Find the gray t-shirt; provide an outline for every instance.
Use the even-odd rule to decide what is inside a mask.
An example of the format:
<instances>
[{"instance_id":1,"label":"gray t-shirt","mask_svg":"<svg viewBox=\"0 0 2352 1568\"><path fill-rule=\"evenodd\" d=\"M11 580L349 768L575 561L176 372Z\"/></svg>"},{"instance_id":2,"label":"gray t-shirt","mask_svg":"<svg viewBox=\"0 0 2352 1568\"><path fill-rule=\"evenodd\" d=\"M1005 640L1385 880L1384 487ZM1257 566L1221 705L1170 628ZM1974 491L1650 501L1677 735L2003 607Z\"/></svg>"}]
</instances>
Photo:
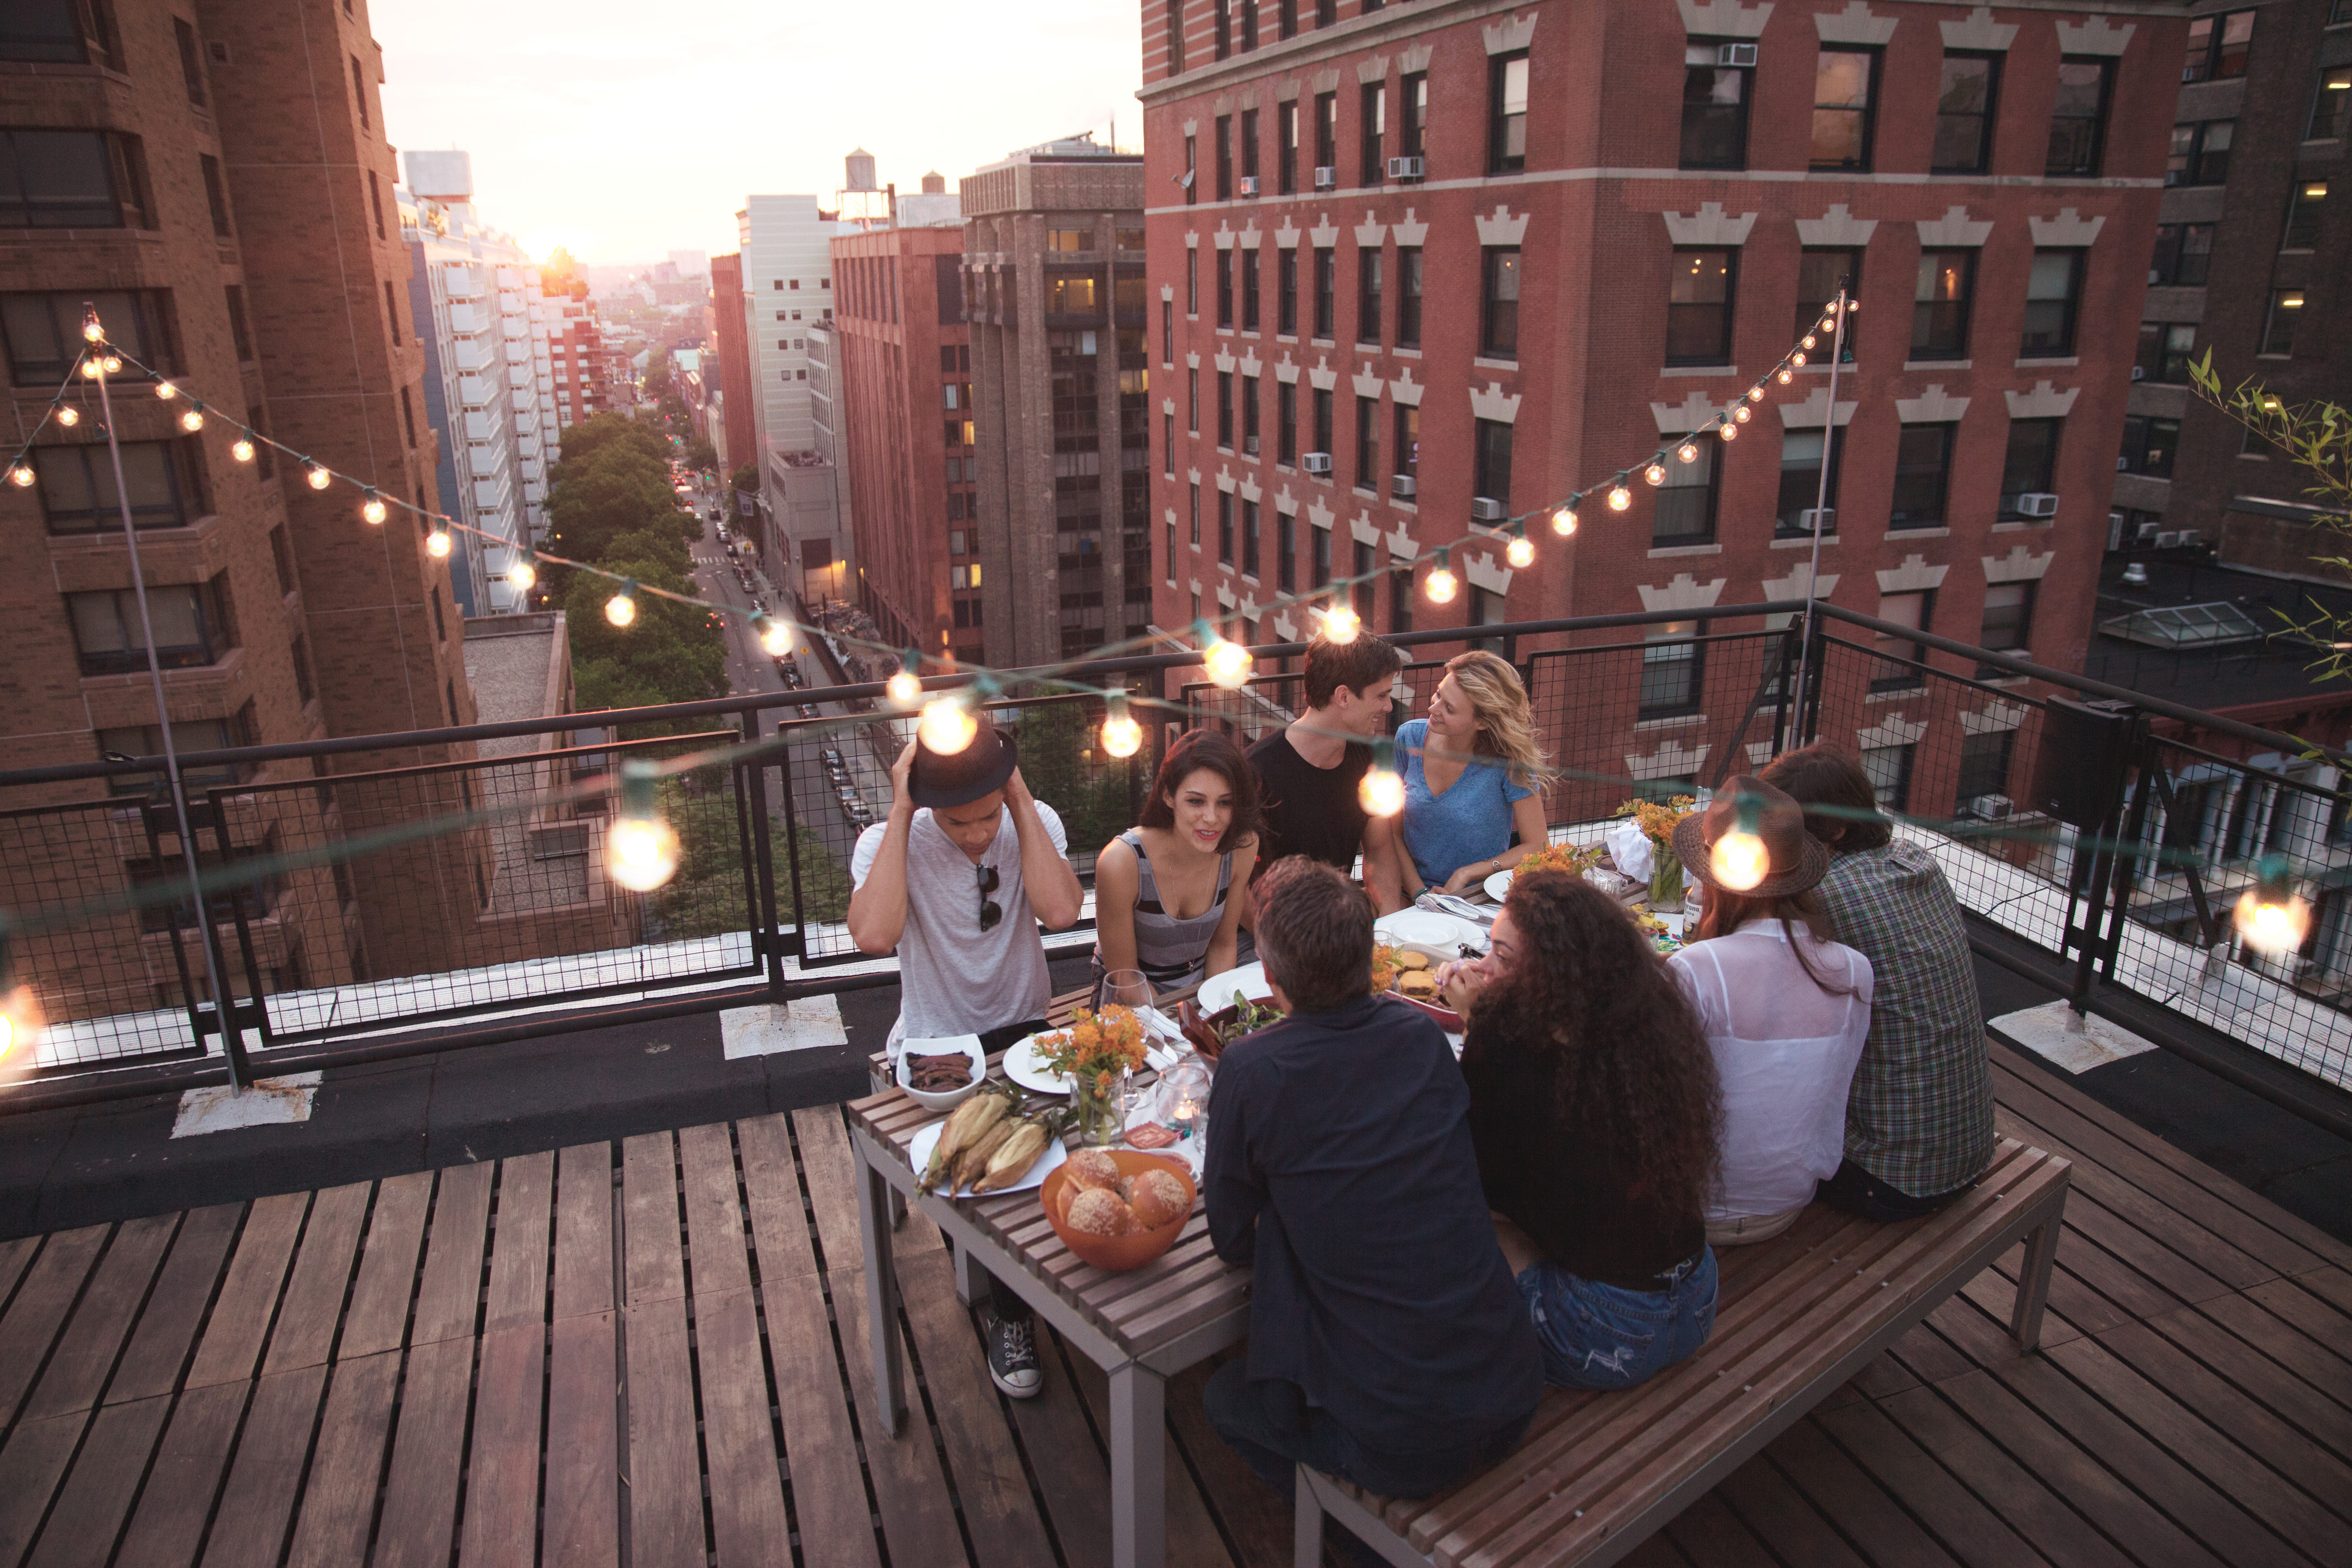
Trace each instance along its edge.
<instances>
[{"instance_id":1,"label":"gray t-shirt","mask_svg":"<svg viewBox=\"0 0 2352 1568\"><path fill-rule=\"evenodd\" d=\"M887 1047L894 1051L901 1040L982 1033L1007 1025L1045 1017L1050 998L1050 979L1040 929L1025 897L1018 836L1008 805L987 853L975 864L935 822L929 809L919 809L912 817L907 851L908 915L898 949L901 976L901 1008ZM863 831L852 852L852 886L862 888L880 852L887 823L878 823ZM980 930L979 868L994 867L1000 884L988 897L1003 910L1003 918L986 933ZM1038 801L1035 810L1057 852L1067 857L1066 833L1054 809Z\"/></svg>"}]
</instances>

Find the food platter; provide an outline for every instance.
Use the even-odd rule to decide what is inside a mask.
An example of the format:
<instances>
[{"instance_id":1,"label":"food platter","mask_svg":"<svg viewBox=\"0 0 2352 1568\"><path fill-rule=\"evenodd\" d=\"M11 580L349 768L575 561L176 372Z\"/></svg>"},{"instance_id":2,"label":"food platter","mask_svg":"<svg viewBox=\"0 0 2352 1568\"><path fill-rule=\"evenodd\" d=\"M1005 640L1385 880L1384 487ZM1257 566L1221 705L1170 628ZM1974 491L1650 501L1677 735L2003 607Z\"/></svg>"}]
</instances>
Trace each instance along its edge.
<instances>
[{"instance_id":1,"label":"food platter","mask_svg":"<svg viewBox=\"0 0 2352 1568\"><path fill-rule=\"evenodd\" d=\"M1431 910L1409 907L1381 917L1374 923L1375 938L1393 944L1409 943L1453 953L1465 943L1482 952L1487 946L1487 932L1475 923Z\"/></svg>"},{"instance_id":2,"label":"food platter","mask_svg":"<svg viewBox=\"0 0 2352 1568\"><path fill-rule=\"evenodd\" d=\"M1072 1092L1073 1083L1067 1076L1052 1071L1045 1066L1037 1050L1036 1042L1042 1037L1033 1033L1007 1049L1001 1061L1005 1075L1015 1084L1039 1093L1065 1095Z\"/></svg>"},{"instance_id":3,"label":"food platter","mask_svg":"<svg viewBox=\"0 0 2352 1568\"><path fill-rule=\"evenodd\" d=\"M1046 1175L1062 1165L1067 1157L1067 1150L1060 1138L1048 1137L1044 1150L1021 1178L985 1195L991 1197L1033 1189L1041 1186ZM918 1132L911 1140L908 1151L910 1166L919 1175L926 1169L946 1124L942 1120L928 1125Z\"/></svg>"},{"instance_id":4,"label":"food platter","mask_svg":"<svg viewBox=\"0 0 2352 1568\"><path fill-rule=\"evenodd\" d=\"M1202 983L1196 995L1195 1005L1203 1015L1222 1011L1244 997L1256 1000L1270 999L1272 989L1262 963L1254 963L1222 972Z\"/></svg>"}]
</instances>

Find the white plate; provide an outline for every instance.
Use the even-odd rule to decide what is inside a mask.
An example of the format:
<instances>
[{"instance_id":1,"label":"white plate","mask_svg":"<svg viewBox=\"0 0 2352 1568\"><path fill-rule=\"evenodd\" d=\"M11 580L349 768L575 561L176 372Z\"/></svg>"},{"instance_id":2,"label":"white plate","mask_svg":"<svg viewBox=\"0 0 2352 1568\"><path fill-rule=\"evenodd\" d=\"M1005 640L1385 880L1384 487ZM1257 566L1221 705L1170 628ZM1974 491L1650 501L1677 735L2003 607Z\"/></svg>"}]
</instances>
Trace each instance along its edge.
<instances>
[{"instance_id":1,"label":"white plate","mask_svg":"<svg viewBox=\"0 0 2352 1568\"><path fill-rule=\"evenodd\" d=\"M1023 1177L1005 1187L980 1196L988 1197L1033 1189L1040 1186L1048 1173L1062 1165L1068 1155L1061 1139L1049 1138L1044 1150ZM908 1149L910 1166L919 1178L926 1168L946 1123L942 1121L927 1126L914 1135ZM971 1197L970 1192L959 1196Z\"/></svg>"},{"instance_id":2,"label":"white plate","mask_svg":"<svg viewBox=\"0 0 2352 1568\"><path fill-rule=\"evenodd\" d=\"M1482 951L1488 944L1487 933L1474 923L1431 910L1409 908L1381 917L1375 924L1376 936L1390 942L1412 942L1451 952L1465 942Z\"/></svg>"},{"instance_id":3,"label":"white plate","mask_svg":"<svg viewBox=\"0 0 2352 1568\"><path fill-rule=\"evenodd\" d=\"M1496 873L1487 877L1483 883L1484 890L1488 896L1499 904L1505 900L1514 879L1514 872L1508 868Z\"/></svg>"},{"instance_id":4,"label":"white plate","mask_svg":"<svg viewBox=\"0 0 2352 1568\"><path fill-rule=\"evenodd\" d=\"M1047 1069L1036 1051L1034 1042L1041 1037L1034 1035L1024 1038L1007 1049L1001 1061L1006 1076L1016 1084L1040 1093L1068 1094L1074 1084L1066 1076Z\"/></svg>"},{"instance_id":5,"label":"white plate","mask_svg":"<svg viewBox=\"0 0 2352 1568\"><path fill-rule=\"evenodd\" d=\"M1196 994L1195 1007L1204 1016L1220 1011L1244 997L1254 999L1265 999L1272 996L1263 963L1252 963L1219 974L1203 982Z\"/></svg>"}]
</instances>

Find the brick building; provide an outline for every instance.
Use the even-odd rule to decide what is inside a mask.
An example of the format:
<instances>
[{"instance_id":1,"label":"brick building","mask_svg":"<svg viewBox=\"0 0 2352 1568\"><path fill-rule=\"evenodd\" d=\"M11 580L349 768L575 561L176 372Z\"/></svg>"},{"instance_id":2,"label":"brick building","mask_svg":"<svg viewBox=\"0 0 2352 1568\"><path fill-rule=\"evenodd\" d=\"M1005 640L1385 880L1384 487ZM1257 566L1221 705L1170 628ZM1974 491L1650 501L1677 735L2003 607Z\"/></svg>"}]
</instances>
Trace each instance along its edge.
<instances>
[{"instance_id":1,"label":"brick building","mask_svg":"<svg viewBox=\"0 0 2352 1568\"><path fill-rule=\"evenodd\" d=\"M977 452L978 570L983 573L987 660L995 665L1045 663L1144 634L1150 619L1148 341L1142 240L1143 158L1097 145L1088 135L1024 149L960 183L978 426L983 439Z\"/></svg>"},{"instance_id":2,"label":"brick building","mask_svg":"<svg viewBox=\"0 0 2352 1568\"><path fill-rule=\"evenodd\" d=\"M975 449L971 362L959 272L964 235L959 226L883 227L830 241L835 316L824 347L828 355L835 457L855 497L855 600L892 643L967 661L982 658L982 567L971 558L971 489L963 472Z\"/></svg>"},{"instance_id":3,"label":"brick building","mask_svg":"<svg viewBox=\"0 0 2352 1568\"><path fill-rule=\"evenodd\" d=\"M2342 553L2337 537L2313 529L2304 491L2310 480L2285 457L2189 392L2186 365L2209 349L2225 388L2253 378L2290 403L2352 397L2352 172L2344 165L2352 127L2352 7L2334 0L2279 0L2255 6L2196 4L2175 114L2173 155L2168 164L2115 497L2113 544L2126 550L2218 544L2223 560L2288 576L2343 578L2310 558Z\"/></svg>"},{"instance_id":4,"label":"brick building","mask_svg":"<svg viewBox=\"0 0 2352 1568\"><path fill-rule=\"evenodd\" d=\"M713 423L709 437L720 455L722 475L758 458L752 404L753 388L746 326L741 255L730 253L710 259L709 302L706 308L706 344L716 367L706 361L706 395L721 409L721 418Z\"/></svg>"},{"instance_id":5,"label":"brick building","mask_svg":"<svg viewBox=\"0 0 2352 1568\"><path fill-rule=\"evenodd\" d=\"M0 59L0 113L15 182L0 198L0 298L19 429L32 430L79 348L82 302L95 302L113 340L207 402L214 417L193 434L134 373L112 389L165 679L173 737L183 751L437 727L475 719L448 570L409 513L372 527L349 486L314 492L290 462L232 457L238 420L388 494L434 508L436 445L419 384L424 365L393 191L398 177L377 94L381 57L362 8L322 0L205 0L192 7L119 0L110 6L40 7L12 23ZM44 430L32 455L37 485L0 494L11 654L0 684L11 766L93 762L105 751L155 756L162 747L103 438L94 412L71 430ZM344 872L296 871L243 894L273 988L454 966L484 895L484 846L465 836L362 860ZM10 847L0 903L17 906L177 873L183 846L134 805L153 780L120 778L56 787L56 798L92 801L82 840ZM184 1002L172 933L194 916L155 907L26 963L53 1018ZM197 789L234 783L256 791L226 816L236 854L264 853L362 829L379 803L368 786L268 790L308 773L302 763L194 769ZM431 747L334 758L337 775L445 758ZM439 810L438 786L426 784L403 799ZM79 381L68 395L78 408L95 399Z\"/></svg>"},{"instance_id":6,"label":"brick building","mask_svg":"<svg viewBox=\"0 0 2352 1568\"><path fill-rule=\"evenodd\" d=\"M555 393L555 420L558 430L614 409L614 383L629 381L627 367L618 352L607 343L599 312L584 281L575 280L566 288L551 288L541 305L547 319Z\"/></svg>"},{"instance_id":7,"label":"brick building","mask_svg":"<svg viewBox=\"0 0 2352 1568\"><path fill-rule=\"evenodd\" d=\"M1149 250L1165 456L1153 465L1157 624L1223 618L1261 642L1306 632L1310 618L1260 608L1337 575L1384 573L1358 602L1381 631L1648 610L1688 612L1654 633L1636 685L1598 706L1635 776L1663 782L1711 774L1756 682L1714 679L1694 632L1753 631L1709 609L1805 593L1826 429L1835 429L1819 588L1840 605L2067 666L2085 649L2186 22L2170 5L2098 5L2063 13L1867 0L1654 0L1258 8L1210 0L1143 7ZM1620 515L1591 500L1572 542L1537 525L1535 563L1515 572L1473 518L1519 515L1599 483L1709 419L1776 364L1844 277L1858 289L1858 329L1831 410L1825 351L1765 400L1732 444L1711 440ZM1868 750L1888 803L1942 810L2006 784L2007 750L1966 780L1909 776L1927 705L1892 688L1834 713L1828 734ZM1456 601L1434 606L1391 562L1455 542ZM1969 723L2013 726L1995 703Z\"/></svg>"}]
</instances>

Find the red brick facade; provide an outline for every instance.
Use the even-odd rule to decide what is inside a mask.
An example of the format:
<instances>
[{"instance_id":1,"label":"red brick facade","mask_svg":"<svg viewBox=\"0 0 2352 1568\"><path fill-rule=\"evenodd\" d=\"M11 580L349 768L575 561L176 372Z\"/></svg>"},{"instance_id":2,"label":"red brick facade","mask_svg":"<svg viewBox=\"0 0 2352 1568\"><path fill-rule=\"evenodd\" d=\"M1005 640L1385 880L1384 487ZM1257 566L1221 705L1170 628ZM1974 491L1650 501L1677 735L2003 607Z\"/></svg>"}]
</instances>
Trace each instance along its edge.
<instances>
[{"instance_id":1,"label":"red brick facade","mask_svg":"<svg viewBox=\"0 0 2352 1568\"><path fill-rule=\"evenodd\" d=\"M757 443L752 407L753 390L742 287L742 264L740 253L711 257L709 302L707 308L709 350L716 356L717 385L722 393L724 452L730 468L757 461ZM706 387L713 379L706 370Z\"/></svg>"}]
</instances>

